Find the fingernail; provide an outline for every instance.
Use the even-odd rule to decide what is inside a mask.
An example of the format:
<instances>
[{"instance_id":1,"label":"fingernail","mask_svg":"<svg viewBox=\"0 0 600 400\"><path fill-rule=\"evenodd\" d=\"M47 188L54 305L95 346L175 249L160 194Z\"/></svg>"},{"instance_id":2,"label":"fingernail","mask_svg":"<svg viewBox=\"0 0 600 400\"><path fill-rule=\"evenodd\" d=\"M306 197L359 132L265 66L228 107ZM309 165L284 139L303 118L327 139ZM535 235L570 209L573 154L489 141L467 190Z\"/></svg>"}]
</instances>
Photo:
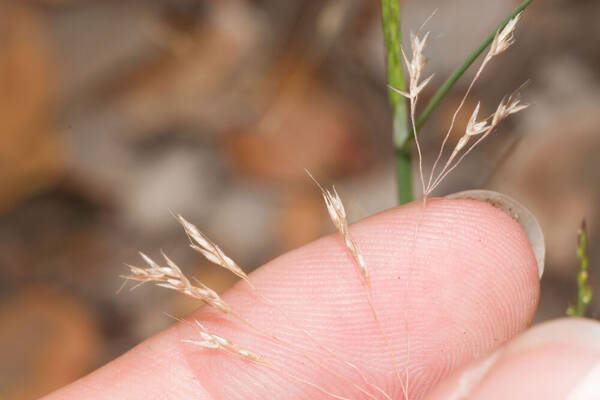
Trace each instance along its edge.
<instances>
[{"instance_id":1,"label":"fingernail","mask_svg":"<svg viewBox=\"0 0 600 400\"><path fill-rule=\"evenodd\" d=\"M484 201L506 213L519 223L526 235L532 247L538 268L539 278L541 279L544 271L545 255L545 242L543 233L539 224L536 218L528 209L512 198L504 194L498 192L486 190L469 190L456 193L446 196L447 198L456 199L468 199Z\"/></svg>"}]
</instances>

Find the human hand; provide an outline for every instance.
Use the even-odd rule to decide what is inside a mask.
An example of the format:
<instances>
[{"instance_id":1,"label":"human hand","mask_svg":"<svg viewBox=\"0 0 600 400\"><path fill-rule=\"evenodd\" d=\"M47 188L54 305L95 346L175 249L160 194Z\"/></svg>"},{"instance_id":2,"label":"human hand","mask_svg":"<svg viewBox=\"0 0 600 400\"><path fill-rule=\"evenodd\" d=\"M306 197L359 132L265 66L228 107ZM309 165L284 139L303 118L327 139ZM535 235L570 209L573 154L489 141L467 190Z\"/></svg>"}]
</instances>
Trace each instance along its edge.
<instances>
[{"instance_id":1,"label":"human hand","mask_svg":"<svg viewBox=\"0 0 600 400\"><path fill-rule=\"evenodd\" d=\"M486 203L469 200L430 199L416 236L415 227L422 211L420 203L412 203L362 220L350 228L371 270L372 303L381 325L374 320L365 286L361 283L353 260L336 233L277 258L250 275L259 292L278 305L277 309L263 301L242 281L223 296L238 314L260 329L306 350L293 349L207 308L201 308L189 318L201 321L209 330L265 357L275 370L223 352L201 348L183 340L198 339L193 324L180 323L135 347L128 353L86 377L50 395L44 399L331 399L329 395L292 377L303 379L344 399L386 399L375 385L393 399L402 399L407 389L409 399L600 399L600 325L586 320L566 319L543 324L518 337L529 326L537 306L539 291L538 267L525 233L514 219ZM308 331L332 353L325 352L297 330L298 325ZM365 375L364 379L340 359L352 363ZM276 310L283 309L293 324Z\"/></svg>"}]
</instances>

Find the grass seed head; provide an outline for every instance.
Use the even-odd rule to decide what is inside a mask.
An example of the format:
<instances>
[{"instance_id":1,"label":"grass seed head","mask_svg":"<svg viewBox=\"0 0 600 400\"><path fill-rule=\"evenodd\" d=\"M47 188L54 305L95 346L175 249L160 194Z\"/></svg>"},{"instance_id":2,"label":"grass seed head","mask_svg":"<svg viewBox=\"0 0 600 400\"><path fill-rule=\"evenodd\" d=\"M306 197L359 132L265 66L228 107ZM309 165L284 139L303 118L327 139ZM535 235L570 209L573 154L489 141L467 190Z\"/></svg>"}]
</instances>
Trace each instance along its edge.
<instances>
[{"instance_id":1,"label":"grass seed head","mask_svg":"<svg viewBox=\"0 0 600 400\"><path fill-rule=\"evenodd\" d=\"M470 137L479 135L489 130L490 126L486 120L481 121L477 122L477 118L480 108L480 103L478 103L468 123L466 128L465 133L459 140L456 145L449 159L454 159L457 154L466 146L470 139Z\"/></svg>"},{"instance_id":2,"label":"grass seed head","mask_svg":"<svg viewBox=\"0 0 600 400\"><path fill-rule=\"evenodd\" d=\"M502 99L498 106L496 111L493 116L491 125L495 127L498 124L504 119L509 116L517 113L529 107L529 104L521 104L520 99L514 96L510 96L507 98Z\"/></svg>"},{"instance_id":3,"label":"grass seed head","mask_svg":"<svg viewBox=\"0 0 600 400\"><path fill-rule=\"evenodd\" d=\"M359 268L363 278L367 283L369 280L369 271L362 255L356 243L350 235L349 230L347 217L345 209L341 199L335 188L330 191L320 187L330 218L342 237L347 248L353 257Z\"/></svg>"},{"instance_id":4,"label":"grass seed head","mask_svg":"<svg viewBox=\"0 0 600 400\"><path fill-rule=\"evenodd\" d=\"M495 37L490 47L490 49L486 57L489 59L495 56L500 54L509 48L514 42L514 38L513 34L515 30L517 24L522 14L522 12L511 19L503 29L497 32Z\"/></svg>"},{"instance_id":5,"label":"grass seed head","mask_svg":"<svg viewBox=\"0 0 600 400\"><path fill-rule=\"evenodd\" d=\"M158 264L145 254L140 252L140 254L149 267L143 268L128 265L131 273L123 278L143 283L148 282L153 282L158 286L177 291L188 296L199 300L227 314L233 314L232 310L228 304L224 302L216 292L200 282L197 282L198 286L192 284L177 265L168 257L163 252L162 254L168 266L162 266Z\"/></svg>"},{"instance_id":6,"label":"grass seed head","mask_svg":"<svg viewBox=\"0 0 600 400\"><path fill-rule=\"evenodd\" d=\"M480 134L486 131L489 127L487 120L479 121L478 123L477 119L478 113L480 109L480 104L479 101L468 123L465 133L466 136L475 136Z\"/></svg>"}]
</instances>

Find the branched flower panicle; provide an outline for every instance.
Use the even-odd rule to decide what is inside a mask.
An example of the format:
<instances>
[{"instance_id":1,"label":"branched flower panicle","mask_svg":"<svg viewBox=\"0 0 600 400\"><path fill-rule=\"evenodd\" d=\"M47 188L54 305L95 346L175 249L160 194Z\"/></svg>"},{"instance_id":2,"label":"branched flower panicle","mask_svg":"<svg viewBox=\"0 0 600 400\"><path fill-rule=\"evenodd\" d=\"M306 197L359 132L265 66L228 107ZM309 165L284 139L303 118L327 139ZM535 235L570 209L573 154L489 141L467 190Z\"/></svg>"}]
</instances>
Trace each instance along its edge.
<instances>
[{"instance_id":1,"label":"branched flower panicle","mask_svg":"<svg viewBox=\"0 0 600 400\"><path fill-rule=\"evenodd\" d=\"M431 193L441 182L460 162L471 150L493 131L498 124L505 118L522 110L529 106L520 103L519 99L511 96L502 100L499 105L495 113L491 116L481 121L477 121L477 117L480 109L480 103L478 103L470 119L464 134L459 140L456 145L441 171L434 179L436 168L444 152L445 145L454 127L457 115L462 109L475 83L478 79L486 66L492 58L502 53L510 47L515 41L513 35L517 24L522 14L523 13L519 13L507 23L505 27L497 32L490 46L490 48L453 115L450 125L442 143L437 157L433 165L425 192L427 194ZM479 139L470 147L465 152L452 167L451 164L462 150L466 147L471 137L479 136Z\"/></svg>"},{"instance_id":2,"label":"branched flower panicle","mask_svg":"<svg viewBox=\"0 0 600 400\"><path fill-rule=\"evenodd\" d=\"M438 176L428 188L429 192L433 191L449 173L453 171L468 154L497 127L500 122L509 116L517 113L529 107L529 104L522 104L519 98L513 95L502 99L494 113L478 123L476 119L479 108L478 104L468 124L464 135L460 138L451 155L448 159L444 167ZM458 159L454 164L451 164L467 144L469 139L474 136L479 136L476 142L469 147Z\"/></svg>"},{"instance_id":3,"label":"branched flower panicle","mask_svg":"<svg viewBox=\"0 0 600 400\"><path fill-rule=\"evenodd\" d=\"M162 254L168 266L162 266L158 264L145 254L140 252L141 256L147 264L147 269L129 265L130 275L124 276L125 279L137 281L142 283L149 282L153 282L158 286L174 290L201 301L227 314L233 314L231 307L221 299L221 298L216 292L200 282L196 282L198 286L192 284L175 263L163 253Z\"/></svg>"}]
</instances>

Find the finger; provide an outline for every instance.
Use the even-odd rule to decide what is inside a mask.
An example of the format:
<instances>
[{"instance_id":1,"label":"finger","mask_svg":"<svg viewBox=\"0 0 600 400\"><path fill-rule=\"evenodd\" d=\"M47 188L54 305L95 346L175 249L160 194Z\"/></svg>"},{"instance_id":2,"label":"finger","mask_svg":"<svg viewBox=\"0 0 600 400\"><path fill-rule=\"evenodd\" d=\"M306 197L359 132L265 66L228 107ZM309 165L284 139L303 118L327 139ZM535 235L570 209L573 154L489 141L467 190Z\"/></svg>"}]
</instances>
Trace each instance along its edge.
<instances>
[{"instance_id":1,"label":"finger","mask_svg":"<svg viewBox=\"0 0 600 400\"><path fill-rule=\"evenodd\" d=\"M223 296L241 316L260 329L280 339L278 343L248 327L204 308L195 314L209 329L265 357L278 371L274 371L218 351L209 351L182 341L197 338L198 334L190 324L181 324L146 342L111 364L50 399L68 398L67 394L85 390L86 398L151 398L169 392L169 398L189 398L190 392L197 393L196 398L259 399L330 398L324 392L291 377L297 377L343 397L355 399L371 398L355 386L364 382L342 359L353 364L392 398L401 398L404 378L407 374L410 398L419 398L450 371L516 335L529 324L537 304L539 283L535 258L523 230L512 218L488 204L470 200L435 199L428 202L424 212L419 202L387 211L356 223L350 229L370 269L372 302L380 324L375 321L366 290L359 277L356 265L338 235L333 234L276 259L255 272L251 277L261 293L277 306L273 307L260 299L242 282ZM302 327L318 340L318 345L295 327ZM281 342L293 342L295 346L281 346ZM308 350L299 353L297 345Z\"/></svg>"},{"instance_id":2,"label":"finger","mask_svg":"<svg viewBox=\"0 0 600 400\"><path fill-rule=\"evenodd\" d=\"M431 400L480 399L492 400L497 399L532 399L591 400L600 398L600 324L596 321L570 318L553 321L537 326L490 355L456 373L437 388L427 399Z\"/></svg>"}]
</instances>

